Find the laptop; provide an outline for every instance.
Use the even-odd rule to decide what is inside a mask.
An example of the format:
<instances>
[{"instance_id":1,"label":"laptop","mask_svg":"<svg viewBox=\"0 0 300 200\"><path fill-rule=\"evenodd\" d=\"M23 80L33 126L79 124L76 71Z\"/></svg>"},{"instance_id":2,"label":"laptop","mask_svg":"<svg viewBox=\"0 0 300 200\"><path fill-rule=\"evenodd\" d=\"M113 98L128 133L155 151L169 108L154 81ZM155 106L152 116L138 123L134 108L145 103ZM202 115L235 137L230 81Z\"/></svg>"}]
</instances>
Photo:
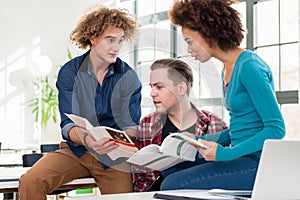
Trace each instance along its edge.
<instances>
[{"instance_id":1,"label":"laptop","mask_svg":"<svg viewBox=\"0 0 300 200\"><path fill-rule=\"evenodd\" d=\"M211 193L218 195L231 196L237 199L245 200L249 199L254 200L291 200L300 199L300 140L283 140L267 139L264 144L259 165L252 193L252 195L250 191L232 191L232 193L228 190L212 190ZM240 192L243 195L239 195ZM251 196L251 198L246 196Z\"/></svg>"},{"instance_id":2,"label":"laptop","mask_svg":"<svg viewBox=\"0 0 300 200\"><path fill-rule=\"evenodd\" d=\"M270 139L265 141L263 148L259 165L253 189L252 191L232 190L223 190L217 189L209 190L208 193L227 199L244 200L293 200L300 199L300 140L280 140ZM204 198L200 193L197 195L185 195L181 196L172 194L173 195L162 194L166 196L160 198L164 199L202 199L213 199L211 198ZM169 198L165 197L167 196L172 196ZM161 194L156 194L156 197Z\"/></svg>"}]
</instances>

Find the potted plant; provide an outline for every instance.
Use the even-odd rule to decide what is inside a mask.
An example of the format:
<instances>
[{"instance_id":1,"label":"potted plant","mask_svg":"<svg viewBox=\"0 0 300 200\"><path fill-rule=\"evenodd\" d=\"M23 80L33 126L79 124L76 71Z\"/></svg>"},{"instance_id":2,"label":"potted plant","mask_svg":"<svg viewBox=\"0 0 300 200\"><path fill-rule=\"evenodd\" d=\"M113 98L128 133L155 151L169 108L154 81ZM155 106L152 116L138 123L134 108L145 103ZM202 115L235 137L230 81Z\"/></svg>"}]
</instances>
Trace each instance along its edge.
<instances>
[{"instance_id":1,"label":"potted plant","mask_svg":"<svg viewBox=\"0 0 300 200\"><path fill-rule=\"evenodd\" d=\"M55 124L59 118L57 118L58 114L58 92L56 88L50 85L48 79L48 75L44 78L39 79L33 84L35 85L37 89L42 94L39 94L31 100L29 101L28 105L32 107L33 107L32 112L35 116L35 121L38 122L40 121L42 129L45 130L49 119L52 119Z\"/></svg>"},{"instance_id":2,"label":"potted plant","mask_svg":"<svg viewBox=\"0 0 300 200\"><path fill-rule=\"evenodd\" d=\"M46 128L47 124L50 119L52 119L55 124L56 122L57 124L59 111L58 106L58 93L57 88L49 83L48 76L43 77L45 78L40 78L33 82L35 86L37 91L40 93L27 103L31 108L32 106L32 112L35 116L35 120L37 123L41 123L41 131L44 132ZM71 53L69 49L67 49L67 56L70 60L73 58ZM60 69L61 65L57 67ZM55 81L57 77L58 76L55 76Z\"/></svg>"}]
</instances>

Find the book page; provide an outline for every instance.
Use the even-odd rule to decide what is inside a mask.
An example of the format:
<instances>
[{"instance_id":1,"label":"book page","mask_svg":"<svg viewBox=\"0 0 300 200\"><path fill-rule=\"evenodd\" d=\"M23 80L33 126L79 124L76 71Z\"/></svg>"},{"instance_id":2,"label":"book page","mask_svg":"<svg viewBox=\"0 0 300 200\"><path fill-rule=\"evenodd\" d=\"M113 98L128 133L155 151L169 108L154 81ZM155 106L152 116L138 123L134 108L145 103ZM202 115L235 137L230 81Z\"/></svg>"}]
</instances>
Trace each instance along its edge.
<instances>
[{"instance_id":1,"label":"book page","mask_svg":"<svg viewBox=\"0 0 300 200\"><path fill-rule=\"evenodd\" d=\"M93 127L87 119L82 117L77 116L73 114L66 114L65 112L65 115L71 119L78 127L83 128L87 130L91 133L94 138L94 139L99 140L103 138L109 138L118 140L126 143L130 143L133 144L133 143L129 136L123 131L119 130L109 127L105 126L101 126Z\"/></svg>"},{"instance_id":2,"label":"book page","mask_svg":"<svg viewBox=\"0 0 300 200\"><path fill-rule=\"evenodd\" d=\"M197 152L196 148L190 144L187 140L182 140L174 138L169 135L164 140L161 146L155 144L151 144L140 149L139 152L134 155L127 160L128 162L152 169L161 171L166 169L179 163L186 161L195 161L195 159Z\"/></svg>"},{"instance_id":3,"label":"book page","mask_svg":"<svg viewBox=\"0 0 300 200\"><path fill-rule=\"evenodd\" d=\"M73 114L68 114L64 113L67 117L71 119L77 126L84 128L88 130L92 129L93 127L87 119L85 118L80 117Z\"/></svg>"},{"instance_id":4,"label":"book page","mask_svg":"<svg viewBox=\"0 0 300 200\"><path fill-rule=\"evenodd\" d=\"M195 157L197 153L197 152L196 148L189 144L188 143L186 140L180 140L172 137L171 134L165 138L161 146L161 153L162 151L165 155L169 155L171 156L180 158L184 160L191 161L195 161Z\"/></svg>"},{"instance_id":5,"label":"book page","mask_svg":"<svg viewBox=\"0 0 300 200\"><path fill-rule=\"evenodd\" d=\"M138 150L137 148L131 147L127 148L123 146L120 145L118 148L108 153L108 155L112 160L116 160L116 159L121 157L128 158L129 158L135 154Z\"/></svg>"},{"instance_id":6,"label":"book page","mask_svg":"<svg viewBox=\"0 0 300 200\"><path fill-rule=\"evenodd\" d=\"M100 140L104 138L109 138L113 139L111 135L105 130L105 128L98 126L100 127L94 127L91 129L89 131L95 140Z\"/></svg>"},{"instance_id":7,"label":"book page","mask_svg":"<svg viewBox=\"0 0 300 200\"><path fill-rule=\"evenodd\" d=\"M118 159L116 158L123 157L128 158L135 154L138 150L137 148L131 140L130 141L126 138L125 133L125 132L103 126L97 126L99 127L95 127L90 130L89 131L96 141L105 138L109 138L114 140L119 146L115 149L108 153L109 157L113 160ZM110 132L106 131L109 130Z\"/></svg>"},{"instance_id":8,"label":"book page","mask_svg":"<svg viewBox=\"0 0 300 200\"><path fill-rule=\"evenodd\" d=\"M102 139L107 138L116 142L119 146L115 149L108 153L106 154L113 160L114 160L121 157L127 158L131 156L137 152L138 150L127 134L123 131L115 129L110 127L104 126L99 126L93 127L89 121L85 118L77 116L73 114L64 114L68 117L80 128L82 128L86 130L85 132L87 132L97 141ZM83 139L86 133L83 134L80 134L80 137L84 144L89 148L87 143L86 145Z\"/></svg>"},{"instance_id":9,"label":"book page","mask_svg":"<svg viewBox=\"0 0 300 200\"><path fill-rule=\"evenodd\" d=\"M127 160L127 162L145 167L155 170L161 171L181 162L183 162L183 160L176 158L178 157L173 157L168 155L164 155L164 154L160 152L160 147L155 144L151 144L143 148L138 152L132 156Z\"/></svg>"},{"instance_id":10,"label":"book page","mask_svg":"<svg viewBox=\"0 0 300 200\"><path fill-rule=\"evenodd\" d=\"M104 127L106 130L112 137L114 139L120 140L120 141L133 144L133 143L129 136L123 131L111 128L112 127Z\"/></svg>"},{"instance_id":11,"label":"book page","mask_svg":"<svg viewBox=\"0 0 300 200\"><path fill-rule=\"evenodd\" d=\"M194 139L187 136L181 133L171 133L171 135L170 133L171 137L181 140L185 140L195 145L204 149L208 149L208 147Z\"/></svg>"}]
</instances>

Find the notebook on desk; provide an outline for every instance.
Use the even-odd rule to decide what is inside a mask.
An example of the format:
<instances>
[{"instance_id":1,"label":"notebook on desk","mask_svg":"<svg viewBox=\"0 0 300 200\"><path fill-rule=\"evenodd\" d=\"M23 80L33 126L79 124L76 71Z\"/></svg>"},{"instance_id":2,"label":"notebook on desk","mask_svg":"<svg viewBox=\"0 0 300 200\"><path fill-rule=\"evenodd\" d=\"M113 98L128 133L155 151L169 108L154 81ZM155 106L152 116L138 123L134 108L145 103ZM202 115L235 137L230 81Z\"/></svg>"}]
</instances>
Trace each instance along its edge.
<instances>
[{"instance_id":1,"label":"notebook on desk","mask_svg":"<svg viewBox=\"0 0 300 200\"><path fill-rule=\"evenodd\" d=\"M257 173L253 189L253 191L240 191L220 190L216 189L208 191L211 194L230 199L243 200L285 200L300 199L300 187L299 189L300 181L300 140L266 140L264 144L260 162ZM205 199L200 196L197 198L195 196L191 198L187 194L179 197L193 199Z\"/></svg>"}]
</instances>

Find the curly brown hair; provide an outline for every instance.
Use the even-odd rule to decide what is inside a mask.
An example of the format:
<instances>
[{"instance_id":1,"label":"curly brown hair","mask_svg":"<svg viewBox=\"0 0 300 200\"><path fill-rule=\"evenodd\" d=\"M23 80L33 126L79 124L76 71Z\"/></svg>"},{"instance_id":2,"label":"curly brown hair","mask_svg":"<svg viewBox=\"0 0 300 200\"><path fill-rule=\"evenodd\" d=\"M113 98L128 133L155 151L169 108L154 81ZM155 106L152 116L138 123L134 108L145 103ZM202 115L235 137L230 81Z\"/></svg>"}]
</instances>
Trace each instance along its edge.
<instances>
[{"instance_id":1,"label":"curly brown hair","mask_svg":"<svg viewBox=\"0 0 300 200\"><path fill-rule=\"evenodd\" d=\"M231 7L231 4L235 3L238 1L230 0L175 0L172 6L168 12L168 14L172 24L176 26L180 26L198 32L205 40L209 45L211 47L218 45L222 50L226 51L233 48L239 46L244 37L243 33L244 31L242 23L240 17L240 13Z\"/></svg>"},{"instance_id":2,"label":"curly brown hair","mask_svg":"<svg viewBox=\"0 0 300 200\"><path fill-rule=\"evenodd\" d=\"M70 41L82 49L86 49L87 47L91 47L90 39L95 38L101 36L104 32L110 28L120 28L124 30L125 37L124 39L128 41L132 41L136 37L137 33L138 27L137 23L134 17L125 9L115 9L117 8L112 9L99 5L95 5L87 9L83 17L79 21L77 25L71 33L70 36Z\"/></svg>"}]
</instances>

